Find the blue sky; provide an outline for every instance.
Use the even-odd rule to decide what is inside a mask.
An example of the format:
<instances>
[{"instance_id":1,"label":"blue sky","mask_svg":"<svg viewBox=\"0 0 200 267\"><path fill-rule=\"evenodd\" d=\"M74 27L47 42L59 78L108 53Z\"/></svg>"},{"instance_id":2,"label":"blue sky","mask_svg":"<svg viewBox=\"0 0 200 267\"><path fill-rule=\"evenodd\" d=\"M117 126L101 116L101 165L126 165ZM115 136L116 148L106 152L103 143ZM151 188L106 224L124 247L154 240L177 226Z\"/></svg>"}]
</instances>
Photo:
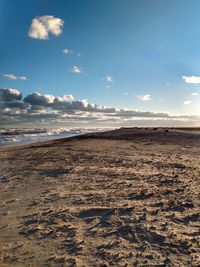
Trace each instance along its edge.
<instances>
[{"instance_id":1,"label":"blue sky","mask_svg":"<svg viewBox=\"0 0 200 267\"><path fill-rule=\"evenodd\" d=\"M183 0L166 1L162 0L77 0L0 0L0 33L1 37L0 50L0 82L2 90L6 88L14 88L23 94L22 98L16 101L23 101L24 97L36 91L43 95L49 94L54 96L73 95L75 102L86 98L88 102L118 109L135 110L189 116L200 115L200 2L196 0L189 1ZM49 15L61 20L60 33L48 32L48 39L39 39L31 36L30 31L34 19ZM64 53L62 49L68 49L69 53ZM15 78L9 76L4 74L13 74ZM20 79L21 75L27 79Z\"/></svg>"}]
</instances>

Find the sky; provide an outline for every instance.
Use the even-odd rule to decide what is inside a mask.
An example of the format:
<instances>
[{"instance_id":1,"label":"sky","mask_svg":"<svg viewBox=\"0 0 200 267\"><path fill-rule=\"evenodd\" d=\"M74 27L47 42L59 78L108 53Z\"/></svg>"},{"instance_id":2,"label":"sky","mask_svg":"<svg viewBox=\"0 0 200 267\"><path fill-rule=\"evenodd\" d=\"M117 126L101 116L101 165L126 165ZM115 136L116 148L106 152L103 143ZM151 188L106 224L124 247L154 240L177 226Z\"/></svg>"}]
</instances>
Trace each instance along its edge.
<instances>
[{"instance_id":1,"label":"sky","mask_svg":"<svg viewBox=\"0 0 200 267\"><path fill-rule=\"evenodd\" d=\"M192 0L84 0L0 0L0 122L1 126L53 126L57 127L86 126L102 126L106 127L121 126L200 126L200 0Z\"/></svg>"}]
</instances>

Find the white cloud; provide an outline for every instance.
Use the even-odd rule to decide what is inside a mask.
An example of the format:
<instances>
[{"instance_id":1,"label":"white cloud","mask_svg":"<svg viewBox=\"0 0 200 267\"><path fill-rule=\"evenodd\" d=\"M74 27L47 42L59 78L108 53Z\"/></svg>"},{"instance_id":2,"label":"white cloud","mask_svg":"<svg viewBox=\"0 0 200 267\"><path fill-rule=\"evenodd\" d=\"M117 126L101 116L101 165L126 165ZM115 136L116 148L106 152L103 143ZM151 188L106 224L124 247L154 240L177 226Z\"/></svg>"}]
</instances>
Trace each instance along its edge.
<instances>
[{"instance_id":1,"label":"white cloud","mask_svg":"<svg viewBox=\"0 0 200 267\"><path fill-rule=\"evenodd\" d=\"M88 100L87 99L83 99L79 101L83 104L84 107L88 107L90 104Z\"/></svg>"},{"instance_id":2,"label":"white cloud","mask_svg":"<svg viewBox=\"0 0 200 267\"><path fill-rule=\"evenodd\" d=\"M28 79L24 76L17 76L13 74L3 74L3 78L4 77L10 80L26 80Z\"/></svg>"},{"instance_id":3,"label":"white cloud","mask_svg":"<svg viewBox=\"0 0 200 267\"><path fill-rule=\"evenodd\" d=\"M151 98L150 94L145 94L147 95L138 95L137 98L142 101L150 101L151 99Z\"/></svg>"},{"instance_id":4,"label":"white cloud","mask_svg":"<svg viewBox=\"0 0 200 267\"><path fill-rule=\"evenodd\" d=\"M67 48L66 48L62 50L64 54L68 54L72 52Z\"/></svg>"},{"instance_id":5,"label":"white cloud","mask_svg":"<svg viewBox=\"0 0 200 267\"><path fill-rule=\"evenodd\" d=\"M19 76L18 79L21 80L26 80L28 79L24 76Z\"/></svg>"},{"instance_id":6,"label":"white cloud","mask_svg":"<svg viewBox=\"0 0 200 267\"><path fill-rule=\"evenodd\" d=\"M56 36L59 36L62 32L62 27L64 23L64 22L62 19L47 15L48 16L45 16L37 17L33 19L28 33L29 37L36 39L47 40L49 36L49 33L51 33Z\"/></svg>"},{"instance_id":7,"label":"white cloud","mask_svg":"<svg viewBox=\"0 0 200 267\"><path fill-rule=\"evenodd\" d=\"M75 98L71 95L64 95L63 98L63 100L68 101L69 100L73 100Z\"/></svg>"},{"instance_id":8,"label":"white cloud","mask_svg":"<svg viewBox=\"0 0 200 267\"><path fill-rule=\"evenodd\" d=\"M197 84L199 84L200 82L200 76L182 76L182 77L186 83Z\"/></svg>"},{"instance_id":9,"label":"white cloud","mask_svg":"<svg viewBox=\"0 0 200 267\"><path fill-rule=\"evenodd\" d=\"M191 103L191 101L190 100L186 100L185 102L184 100L184 105L190 105Z\"/></svg>"},{"instance_id":10,"label":"white cloud","mask_svg":"<svg viewBox=\"0 0 200 267\"><path fill-rule=\"evenodd\" d=\"M71 72L81 74L79 73L83 73L82 72L81 68L77 66L73 66L73 69L72 67Z\"/></svg>"},{"instance_id":11,"label":"white cloud","mask_svg":"<svg viewBox=\"0 0 200 267\"><path fill-rule=\"evenodd\" d=\"M57 100L61 102L67 101L71 101L75 98L71 95L65 95L62 97L57 97Z\"/></svg>"},{"instance_id":12,"label":"white cloud","mask_svg":"<svg viewBox=\"0 0 200 267\"><path fill-rule=\"evenodd\" d=\"M10 80L16 80L17 78L15 75L11 74L3 74L3 78L4 77Z\"/></svg>"},{"instance_id":13,"label":"white cloud","mask_svg":"<svg viewBox=\"0 0 200 267\"><path fill-rule=\"evenodd\" d=\"M113 82L114 80L112 76L111 75L107 75L105 79L107 82Z\"/></svg>"},{"instance_id":14,"label":"white cloud","mask_svg":"<svg viewBox=\"0 0 200 267\"><path fill-rule=\"evenodd\" d=\"M191 92L191 96L196 96L200 95L196 92L192 93Z\"/></svg>"}]
</instances>

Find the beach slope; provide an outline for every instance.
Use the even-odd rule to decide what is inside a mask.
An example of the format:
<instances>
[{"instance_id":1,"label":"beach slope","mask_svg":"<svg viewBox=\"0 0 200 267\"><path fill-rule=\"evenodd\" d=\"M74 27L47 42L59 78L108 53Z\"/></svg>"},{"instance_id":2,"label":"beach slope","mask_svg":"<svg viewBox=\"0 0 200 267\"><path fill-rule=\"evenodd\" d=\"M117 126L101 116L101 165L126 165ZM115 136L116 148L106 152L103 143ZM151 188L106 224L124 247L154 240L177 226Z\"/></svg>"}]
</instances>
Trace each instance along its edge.
<instances>
[{"instance_id":1,"label":"beach slope","mask_svg":"<svg viewBox=\"0 0 200 267\"><path fill-rule=\"evenodd\" d=\"M88 134L73 138L56 140L19 147L3 149L0 150L0 262L0 267L46 266L143 266L160 264L162 266L200 266L199 232L200 222L199 214L200 200L200 136L192 131L171 129L142 129L132 128L116 130L104 133Z\"/></svg>"}]
</instances>

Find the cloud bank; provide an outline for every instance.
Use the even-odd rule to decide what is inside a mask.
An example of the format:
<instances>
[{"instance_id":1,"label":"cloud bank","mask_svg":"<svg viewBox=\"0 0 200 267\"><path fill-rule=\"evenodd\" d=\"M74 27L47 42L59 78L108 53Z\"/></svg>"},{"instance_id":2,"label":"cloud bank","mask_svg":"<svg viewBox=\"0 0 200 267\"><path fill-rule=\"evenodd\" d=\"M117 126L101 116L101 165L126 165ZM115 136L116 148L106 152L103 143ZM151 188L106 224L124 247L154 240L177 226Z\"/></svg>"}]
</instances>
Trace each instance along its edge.
<instances>
[{"instance_id":1,"label":"cloud bank","mask_svg":"<svg viewBox=\"0 0 200 267\"><path fill-rule=\"evenodd\" d=\"M59 36L62 32L62 28L64 24L64 22L62 19L47 15L45 16L43 16L37 17L33 19L30 27L28 33L29 37L36 39L45 40L47 40L49 37L49 33L54 34L52 35Z\"/></svg>"},{"instance_id":2,"label":"cloud bank","mask_svg":"<svg viewBox=\"0 0 200 267\"><path fill-rule=\"evenodd\" d=\"M74 124L79 125L86 124L98 126L117 126L154 125L168 126L177 125L198 125L200 118L199 116L193 116L171 115L166 113L157 113L145 111L141 111L132 109L117 109L113 107L107 107L102 105L90 103L87 99L75 100L72 95L56 96L49 94L42 95L38 91L28 95L23 98L22 94L19 90L11 88L5 88L0 90L0 121L1 125L9 125L28 124L32 123L39 124L61 124L67 126Z\"/></svg>"}]
</instances>

